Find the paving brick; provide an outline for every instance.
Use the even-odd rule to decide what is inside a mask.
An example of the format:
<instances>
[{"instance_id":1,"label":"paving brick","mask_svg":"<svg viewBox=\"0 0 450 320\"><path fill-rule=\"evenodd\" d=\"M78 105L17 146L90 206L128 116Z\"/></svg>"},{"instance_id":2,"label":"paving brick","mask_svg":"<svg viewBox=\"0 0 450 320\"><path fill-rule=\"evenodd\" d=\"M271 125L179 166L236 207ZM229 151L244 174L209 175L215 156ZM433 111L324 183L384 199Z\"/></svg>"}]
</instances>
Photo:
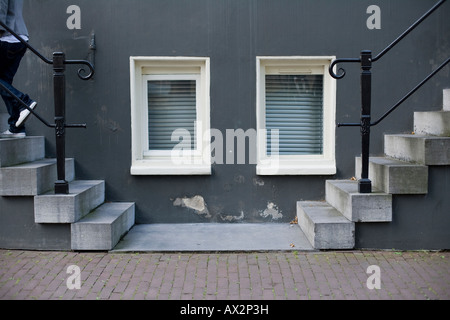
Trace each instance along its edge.
<instances>
[{"instance_id":1,"label":"paving brick","mask_svg":"<svg viewBox=\"0 0 450 320\"><path fill-rule=\"evenodd\" d=\"M121 300L244 300L301 300L305 299L336 300L412 300L433 299L450 300L450 252L396 252L386 251L298 252L220 253L206 254L191 253L173 254L147 253L141 254L111 253L84 253L36 252L0 250L0 299L33 300L74 300L78 299L93 300L98 299ZM67 265L78 264L81 270L82 287L78 290L68 290L67 285ZM381 270L381 290L369 290L365 284L369 276L366 271L369 265L378 265Z\"/></svg>"}]
</instances>

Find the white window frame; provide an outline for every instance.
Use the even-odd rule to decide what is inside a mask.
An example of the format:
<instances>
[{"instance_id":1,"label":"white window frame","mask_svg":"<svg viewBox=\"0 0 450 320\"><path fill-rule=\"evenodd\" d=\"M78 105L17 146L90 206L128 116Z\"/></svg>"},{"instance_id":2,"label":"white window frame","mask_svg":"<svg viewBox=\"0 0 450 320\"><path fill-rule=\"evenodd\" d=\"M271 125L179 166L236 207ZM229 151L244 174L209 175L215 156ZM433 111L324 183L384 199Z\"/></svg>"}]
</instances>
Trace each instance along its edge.
<instances>
[{"instance_id":1,"label":"white window frame","mask_svg":"<svg viewBox=\"0 0 450 320\"><path fill-rule=\"evenodd\" d=\"M130 57L131 122L132 142L132 160L130 172L133 175L211 175L210 134L210 58L199 57ZM196 109L197 113L196 130L196 150L178 150L166 151L148 150L149 143L148 126L148 88L147 84L149 80L196 80Z\"/></svg>"},{"instance_id":2,"label":"white window frame","mask_svg":"<svg viewBox=\"0 0 450 320\"><path fill-rule=\"evenodd\" d=\"M196 101L199 101L201 98L201 93L200 74L152 74L148 75L143 75L143 87L142 91L144 95L143 97L143 101L147 101L148 93L148 81L171 80L194 80L196 83ZM143 154L145 159L151 159L155 157L162 157L166 156L168 157L172 156L172 152L164 150L146 150L144 147ZM201 141L203 133L201 131L201 126L195 126L196 132L196 145L201 146ZM191 156L201 156L201 151L197 146L197 150L184 150L184 155ZM201 108L201 104L197 103L196 106L197 120L202 117L203 108ZM147 111L142 118L144 131L148 128L148 124L146 128L145 126L149 120ZM149 143L149 136L148 130L144 138L143 145L148 147Z\"/></svg>"},{"instance_id":3,"label":"white window frame","mask_svg":"<svg viewBox=\"0 0 450 320\"><path fill-rule=\"evenodd\" d=\"M258 175L336 175L335 142L336 86L336 80L331 77L328 72L329 65L336 58L333 56L312 56L264 57L257 57L257 80L257 104L257 163L256 170ZM274 134L271 132L266 132L265 99L265 79L267 74L321 74L324 76L323 89L324 93L323 100L323 153L320 155L267 155L267 135Z\"/></svg>"}]
</instances>

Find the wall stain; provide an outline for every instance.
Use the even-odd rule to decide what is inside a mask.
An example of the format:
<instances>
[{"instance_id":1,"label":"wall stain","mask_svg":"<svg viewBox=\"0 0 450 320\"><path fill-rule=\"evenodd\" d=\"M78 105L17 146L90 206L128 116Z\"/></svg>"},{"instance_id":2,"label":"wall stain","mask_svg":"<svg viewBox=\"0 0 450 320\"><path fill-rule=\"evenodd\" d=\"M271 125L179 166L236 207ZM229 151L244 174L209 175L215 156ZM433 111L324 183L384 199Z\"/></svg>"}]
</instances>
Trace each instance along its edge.
<instances>
[{"instance_id":1,"label":"wall stain","mask_svg":"<svg viewBox=\"0 0 450 320\"><path fill-rule=\"evenodd\" d=\"M230 222L239 221L244 219L244 213L242 210L240 216L228 215L224 215L220 214L220 218L224 221Z\"/></svg>"},{"instance_id":2,"label":"wall stain","mask_svg":"<svg viewBox=\"0 0 450 320\"><path fill-rule=\"evenodd\" d=\"M102 115L98 114L96 115L96 119L95 124L99 126L101 129L115 133L116 132L123 132L123 130L118 122L108 118L106 117L108 110L106 106L101 106Z\"/></svg>"},{"instance_id":3,"label":"wall stain","mask_svg":"<svg viewBox=\"0 0 450 320\"><path fill-rule=\"evenodd\" d=\"M253 181L254 186L264 186L265 184L264 180L263 180L260 178L254 178Z\"/></svg>"}]
</instances>

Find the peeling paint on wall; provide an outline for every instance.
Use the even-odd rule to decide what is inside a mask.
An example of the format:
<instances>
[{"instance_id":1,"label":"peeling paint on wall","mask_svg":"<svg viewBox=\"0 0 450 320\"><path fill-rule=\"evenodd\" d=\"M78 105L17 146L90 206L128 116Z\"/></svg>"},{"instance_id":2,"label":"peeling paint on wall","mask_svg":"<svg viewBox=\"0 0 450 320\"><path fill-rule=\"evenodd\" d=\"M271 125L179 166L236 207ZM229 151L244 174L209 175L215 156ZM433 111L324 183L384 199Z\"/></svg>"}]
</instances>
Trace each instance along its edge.
<instances>
[{"instance_id":1,"label":"peeling paint on wall","mask_svg":"<svg viewBox=\"0 0 450 320\"><path fill-rule=\"evenodd\" d=\"M264 211L260 211L260 215L265 218L271 216L272 219L275 220L282 218L283 216L281 212L282 211L278 209L277 205L271 202L269 202L266 209Z\"/></svg>"},{"instance_id":2,"label":"peeling paint on wall","mask_svg":"<svg viewBox=\"0 0 450 320\"><path fill-rule=\"evenodd\" d=\"M224 215L220 214L221 219L224 221L232 222L235 221L243 220L244 218L244 213L245 212L241 211L241 215L240 216L228 215Z\"/></svg>"},{"instance_id":3,"label":"peeling paint on wall","mask_svg":"<svg viewBox=\"0 0 450 320\"><path fill-rule=\"evenodd\" d=\"M203 197L199 195L197 195L191 198L183 197L185 198L176 198L174 202L173 203L174 206L178 206L186 208L193 210L199 215L204 215L206 219L211 217L205 201Z\"/></svg>"}]
</instances>

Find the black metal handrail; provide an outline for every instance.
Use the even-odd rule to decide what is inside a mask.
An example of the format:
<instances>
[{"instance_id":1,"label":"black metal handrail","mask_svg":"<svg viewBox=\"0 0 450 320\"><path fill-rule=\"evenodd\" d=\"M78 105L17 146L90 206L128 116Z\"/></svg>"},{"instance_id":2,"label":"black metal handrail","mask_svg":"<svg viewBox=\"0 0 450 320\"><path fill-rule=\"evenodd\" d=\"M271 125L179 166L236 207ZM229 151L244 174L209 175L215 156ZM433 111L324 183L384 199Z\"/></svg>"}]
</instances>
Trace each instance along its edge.
<instances>
[{"instance_id":1,"label":"black metal handrail","mask_svg":"<svg viewBox=\"0 0 450 320\"><path fill-rule=\"evenodd\" d=\"M358 189L360 193L372 193L372 184L369 178L369 167L370 135L371 127L377 125L396 109L443 68L450 62L450 57L406 95L388 110L381 118L374 122L371 122L371 98L372 64L381 58L442 5L447 1L445 0L440 0L429 10L396 39L376 56L372 58L372 53L369 49L361 51L360 58L345 58L333 60L329 67L329 72L332 77L336 79L341 79L347 74L343 68L339 68L336 74L334 70L337 64L342 63L360 63L362 71L361 74L361 118L360 123L338 123L337 127L348 126L357 126L361 127L361 144L362 150L361 155L362 161L361 178L358 183Z\"/></svg>"},{"instance_id":2,"label":"black metal handrail","mask_svg":"<svg viewBox=\"0 0 450 320\"><path fill-rule=\"evenodd\" d=\"M55 194L69 194L69 185L65 177L65 128L86 128L86 124L65 124L65 65L72 65L79 64L86 65L89 69L88 75L83 75L86 71L82 67L78 71L78 77L83 80L88 80L92 78L95 72L94 66L91 62L84 60L66 60L63 52L54 52L52 60L46 58L26 41L12 30L0 20L0 25L17 39L39 58L45 63L53 65L54 96L55 120L55 124L50 124L6 87L0 83L0 86L45 125L55 129L56 142L57 180L55 183Z\"/></svg>"},{"instance_id":3,"label":"black metal handrail","mask_svg":"<svg viewBox=\"0 0 450 320\"><path fill-rule=\"evenodd\" d=\"M450 63L450 56L446 61L441 64L438 68L429 75L422 81L413 89L406 95L401 99L394 105L382 116L376 121L372 123L371 122L371 126L375 126L377 125L383 120L391 113L411 96L435 75L448 64Z\"/></svg>"}]
</instances>

